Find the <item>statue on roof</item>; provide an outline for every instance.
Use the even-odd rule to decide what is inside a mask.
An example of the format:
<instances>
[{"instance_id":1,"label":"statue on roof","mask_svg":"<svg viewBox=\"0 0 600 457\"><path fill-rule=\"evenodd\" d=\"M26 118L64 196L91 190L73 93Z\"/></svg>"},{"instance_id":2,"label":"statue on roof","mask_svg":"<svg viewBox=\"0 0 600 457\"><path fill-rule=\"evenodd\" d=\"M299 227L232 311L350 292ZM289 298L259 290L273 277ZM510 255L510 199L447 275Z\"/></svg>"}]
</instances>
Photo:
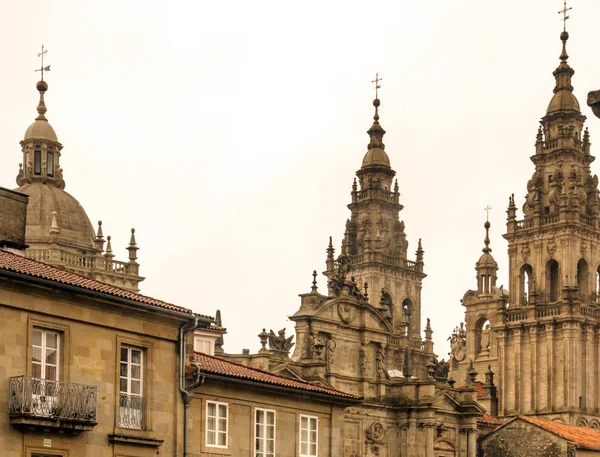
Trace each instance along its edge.
<instances>
[{"instance_id":1,"label":"statue on roof","mask_svg":"<svg viewBox=\"0 0 600 457\"><path fill-rule=\"evenodd\" d=\"M295 343L291 342L295 335L286 338L285 334L286 330L284 329L279 330L277 336L271 329L268 336L269 344L269 350L275 350L280 351L289 352Z\"/></svg>"}]
</instances>

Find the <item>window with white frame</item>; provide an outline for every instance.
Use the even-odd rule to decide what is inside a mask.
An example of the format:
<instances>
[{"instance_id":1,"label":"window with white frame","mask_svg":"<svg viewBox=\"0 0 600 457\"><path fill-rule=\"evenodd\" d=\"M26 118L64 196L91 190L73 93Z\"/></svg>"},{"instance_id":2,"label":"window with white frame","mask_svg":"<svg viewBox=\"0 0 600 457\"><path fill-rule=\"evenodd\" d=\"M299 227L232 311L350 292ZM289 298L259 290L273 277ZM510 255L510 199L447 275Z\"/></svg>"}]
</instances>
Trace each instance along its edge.
<instances>
[{"instance_id":1,"label":"window with white frame","mask_svg":"<svg viewBox=\"0 0 600 457\"><path fill-rule=\"evenodd\" d=\"M58 387L57 383L60 373L60 360L61 342L60 333L57 331L34 327L32 333L32 344L31 367L32 376L31 385L32 392L31 403L32 412L36 415L44 417L50 415L57 404L58 400Z\"/></svg>"},{"instance_id":2,"label":"window with white frame","mask_svg":"<svg viewBox=\"0 0 600 457\"><path fill-rule=\"evenodd\" d=\"M60 334L56 331L39 328L34 328L32 334L32 377L40 379L44 379L52 381L58 381L59 377L60 345Z\"/></svg>"},{"instance_id":3,"label":"window with white frame","mask_svg":"<svg viewBox=\"0 0 600 457\"><path fill-rule=\"evenodd\" d=\"M316 457L318 454L318 418L313 416L305 416L303 414L300 418L300 457Z\"/></svg>"},{"instance_id":4,"label":"window with white frame","mask_svg":"<svg viewBox=\"0 0 600 457\"><path fill-rule=\"evenodd\" d=\"M257 409L255 411L255 457L275 457L275 435L276 431L275 426L275 410Z\"/></svg>"},{"instance_id":5,"label":"window with white frame","mask_svg":"<svg viewBox=\"0 0 600 457\"><path fill-rule=\"evenodd\" d=\"M144 417L145 407L143 395L143 357L144 353L143 349L122 344L120 352L120 398L119 402L120 410L120 427L138 429L145 429Z\"/></svg>"},{"instance_id":6,"label":"window with white frame","mask_svg":"<svg viewBox=\"0 0 600 457\"><path fill-rule=\"evenodd\" d=\"M206 406L206 446L210 447L227 448L228 444L228 404L219 402L207 401Z\"/></svg>"},{"instance_id":7,"label":"window with white frame","mask_svg":"<svg viewBox=\"0 0 600 457\"><path fill-rule=\"evenodd\" d=\"M195 336L194 341L194 351L210 355L214 355L215 338L209 338L201 336Z\"/></svg>"}]
</instances>

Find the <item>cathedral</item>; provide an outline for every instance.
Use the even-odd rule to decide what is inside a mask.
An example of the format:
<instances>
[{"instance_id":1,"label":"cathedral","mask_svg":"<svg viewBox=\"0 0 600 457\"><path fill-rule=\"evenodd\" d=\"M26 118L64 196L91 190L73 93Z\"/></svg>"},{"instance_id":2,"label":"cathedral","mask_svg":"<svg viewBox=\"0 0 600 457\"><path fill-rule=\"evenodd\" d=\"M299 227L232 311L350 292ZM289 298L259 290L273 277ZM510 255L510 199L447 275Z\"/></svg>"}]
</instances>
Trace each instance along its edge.
<instances>
[{"instance_id":1,"label":"cathedral","mask_svg":"<svg viewBox=\"0 0 600 457\"><path fill-rule=\"evenodd\" d=\"M158 328L159 318L131 316L130 337L117 339L126 356L146 357L162 343L170 364L164 375L174 377L171 388L184 393L184 401L174 413L185 437L189 428L196 436L190 455L237 455L236 436L252 435L248 411L257 411L254 424L275 435L276 418L291 412L274 412L276 401L298 412L282 429L298 434L302 457L325 455L401 457L509 456L526 455L532 443L555 443L554 451L539 455L573 455L576 448L600 450L600 195L597 176L593 174L590 135L572 85L573 70L568 63L567 44L569 36L566 30L560 36L562 46L553 94L540 123L531 160L535 164L522 207L512 193L507 210L508 290L497 284L498 265L492 253L489 221L484 224L482 253L475 265L476 283L462 298L465 318L450 337L450 360L439 360L434 349L433 331L420 295L426 274L425 253L420 238L415 250L409 247L398 180L385 146L378 93L373 103L373 121L368 131L369 143L350 189L349 216L344 225L341 246L334 246L332 236L324 248L324 282L314 270L312 287L300 295L299 309L289 318L295 323L295 335L264 329L258 335L261 347L256 353L226 354L220 312L215 320L138 294L141 281L134 228L131 232L127 261L115 260L110 236L104 238L101 221L95 230L79 201L66 192L61 159L62 146L46 115L44 96L49 86L42 80L36 86L40 96L35 120L25 132L16 190L2 193L23 204L24 239L14 245L2 244L0 252L16 252L25 266L48 264L56 283L61 283L63 272L85 290L88 278L98 292L121 297L160 308L165 322ZM98 350L92 333L83 358L97 350L110 366L130 370L114 376L129 395L134 377L130 359L114 363L111 349ZM107 436L124 446L137 442L153 449L163 446L141 419L136 423L138 435L120 435L127 425ZM58 353L71 330L50 320L43 334L55 338L55 347L43 346ZM187 439L178 437L169 445L173 455L187 455ZM185 364L185 331L194 332L194 356ZM122 420L127 405L113 405L111 421ZM307 432L324 434L319 455ZM600 96L592 92L587 102L597 113ZM67 351L60 362L38 362L54 370L70 356ZM168 400L156 407L155 418L173 405ZM188 424L188 408L194 395L199 400ZM518 444L521 454L503 447L508 440ZM572 437L576 426L587 428L578 441ZM85 425L91 431L96 424L94 412ZM149 342L144 325L152 329L154 342ZM248 456L254 444L250 438L244 444ZM126 325L111 315L110 325ZM282 447L289 436L278 436ZM191 314L197 327L187 324ZM39 334L34 321L30 333ZM255 455L276 455L261 451Z\"/></svg>"}]
</instances>

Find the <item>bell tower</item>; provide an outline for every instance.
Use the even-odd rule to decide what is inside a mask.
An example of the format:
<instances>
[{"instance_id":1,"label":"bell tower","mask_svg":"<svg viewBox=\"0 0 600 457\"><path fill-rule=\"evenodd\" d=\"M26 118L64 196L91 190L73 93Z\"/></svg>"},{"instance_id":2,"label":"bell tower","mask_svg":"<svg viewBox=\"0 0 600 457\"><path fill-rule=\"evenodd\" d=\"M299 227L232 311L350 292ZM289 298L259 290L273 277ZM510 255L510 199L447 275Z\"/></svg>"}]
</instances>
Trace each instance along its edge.
<instances>
[{"instance_id":1,"label":"bell tower","mask_svg":"<svg viewBox=\"0 0 600 457\"><path fill-rule=\"evenodd\" d=\"M568 63L567 44L570 35L564 30L561 34L562 48L559 65L553 73L556 81L553 94L536 136L535 153L531 158L536 170L528 182L522 220L518 220L514 195L509 198L506 239L508 243L510 296L507 304L503 303L498 310L499 323L494 329L497 335L500 370L500 414L541 414L573 424L587 424L600 408L600 400L596 394L598 382L597 362L599 341L596 329L600 320L600 308L597 302L597 274L600 261L600 204L597 175L591 175L590 166L595 159L590 153L590 136L571 83L574 71Z\"/></svg>"},{"instance_id":2,"label":"bell tower","mask_svg":"<svg viewBox=\"0 0 600 457\"><path fill-rule=\"evenodd\" d=\"M416 253L416 260L409 260L407 255L408 249L404 222L399 219L399 214L403 207L399 202L400 196L398 182L393 180L396 173L392 168L382 139L386 132L379 123L380 100L375 97L373 104L375 108L374 121L371 127L367 132L370 140L361 167L356 173L352 187L350 209L351 215L346 224L341 250L341 255L335 260L333 246L331 242L327 250L326 270L324 274L331 280L337 272L336 264L341 265L347 278L352 278L361 286L366 285L370 290L374 306L378 306L380 295L385 302L384 306L386 315L391 321L393 328L397 330L406 328L407 336L412 339L421 340L421 280L426 276L423 272L423 251L420 239Z\"/></svg>"}]
</instances>

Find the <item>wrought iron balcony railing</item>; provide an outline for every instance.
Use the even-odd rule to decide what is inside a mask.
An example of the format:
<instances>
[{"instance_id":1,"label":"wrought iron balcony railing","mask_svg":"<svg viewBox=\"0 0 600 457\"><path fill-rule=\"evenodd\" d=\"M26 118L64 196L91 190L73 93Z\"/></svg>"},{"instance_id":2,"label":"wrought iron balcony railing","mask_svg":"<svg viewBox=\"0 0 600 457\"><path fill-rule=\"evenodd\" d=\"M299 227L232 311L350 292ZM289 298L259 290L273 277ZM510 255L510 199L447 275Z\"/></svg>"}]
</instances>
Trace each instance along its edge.
<instances>
[{"instance_id":1,"label":"wrought iron balcony railing","mask_svg":"<svg viewBox=\"0 0 600 457\"><path fill-rule=\"evenodd\" d=\"M119 426L123 428L127 428L141 430L145 430L145 415L146 403L144 397L133 395L129 395L121 393L120 395L119 408Z\"/></svg>"},{"instance_id":2,"label":"wrought iron balcony railing","mask_svg":"<svg viewBox=\"0 0 600 457\"><path fill-rule=\"evenodd\" d=\"M97 386L90 386L71 382L53 381L26 376L10 377L9 385L10 396L9 401L9 413L12 418L49 419L55 421L81 423L91 425L96 425L97 403Z\"/></svg>"}]
</instances>

